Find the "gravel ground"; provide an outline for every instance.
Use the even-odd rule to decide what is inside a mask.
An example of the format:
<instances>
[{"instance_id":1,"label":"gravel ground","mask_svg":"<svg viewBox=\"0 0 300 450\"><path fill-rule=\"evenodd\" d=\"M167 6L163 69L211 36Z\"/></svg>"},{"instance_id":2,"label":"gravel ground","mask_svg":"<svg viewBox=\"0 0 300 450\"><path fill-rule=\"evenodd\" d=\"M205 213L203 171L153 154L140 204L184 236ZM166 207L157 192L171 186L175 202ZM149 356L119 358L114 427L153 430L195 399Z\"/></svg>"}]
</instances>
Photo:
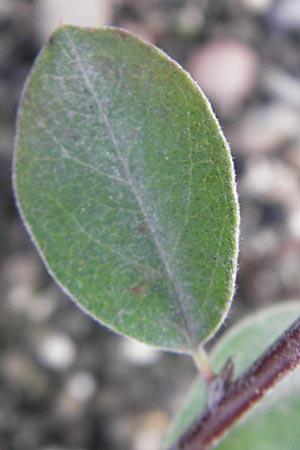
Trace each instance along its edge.
<instances>
[{"instance_id":1,"label":"gravel ground","mask_svg":"<svg viewBox=\"0 0 300 450\"><path fill-rule=\"evenodd\" d=\"M84 1L84 11L78 1L67 2L53 1L0 0L0 302L0 450L158 450L161 437L195 373L189 358L144 349L111 333L80 312L74 304L61 293L46 273L21 223L15 208L11 185L11 162L16 108L23 82L40 47L54 24L72 10L72 20L98 25L119 25L155 43L188 69L209 96L232 148L238 180L242 219L238 283L234 305L224 328L249 312L277 302L300 297L300 51L300 12L297 0L232 0L215 2L190 0L144 0Z\"/></svg>"}]
</instances>

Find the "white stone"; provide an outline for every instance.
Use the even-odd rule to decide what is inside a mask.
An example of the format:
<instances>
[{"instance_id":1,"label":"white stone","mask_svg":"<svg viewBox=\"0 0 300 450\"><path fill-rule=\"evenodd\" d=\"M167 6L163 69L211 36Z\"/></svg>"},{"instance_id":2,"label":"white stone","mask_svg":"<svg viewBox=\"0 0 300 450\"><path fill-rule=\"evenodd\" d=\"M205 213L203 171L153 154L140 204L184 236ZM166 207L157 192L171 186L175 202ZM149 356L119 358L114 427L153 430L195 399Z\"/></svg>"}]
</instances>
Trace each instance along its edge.
<instances>
[{"instance_id":1,"label":"white stone","mask_svg":"<svg viewBox=\"0 0 300 450\"><path fill-rule=\"evenodd\" d=\"M271 20L279 26L283 28L292 29L299 31L300 23L300 7L299 0L282 0L277 3L275 8L271 16Z\"/></svg>"},{"instance_id":2,"label":"white stone","mask_svg":"<svg viewBox=\"0 0 300 450\"><path fill-rule=\"evenodd\" d=\"M262 14L268 11L273 2L273 0L240 0L242 4L243 5L250 11L254 12L255 13Z\"/></svg>"},{"instance_id":3,"label":"white stone","mask_svg":"<svg viewBox=\"0 0 300 450\"><path fill-rule=\"evenodd\" d=\"M125 359L133 364L138 365L149 365L155 363L159 359L161 355L159 351L151 347L139 342L129 338L126 338L121 342L120 349L121 356L125 358Z\"/></svg>"},{"instance_id":4,"label":"white stone","mask_svg":"<svg viewBox=\"0 0 300 450\"><path fill-rule=\"evenodd\" d=\"M58 370L64 370L72 366L75 360L76 356L76 349L75 345L73 341L68 335L61 333L56 333L44 336L38 344L37 351L37 355L41 363L47 367L51 369Z\"/></svg>"},{"instance_id":5,"label":"white stone","mask_svg":"<svg viewBox=\"0 0 300 450\"><path fill-rule=\"evenodd\" d=\"M192 77L197 81L208 97L221 112L225 115L230 115L239 108L242 103L250 94L256 82L258 73L258 60L255 51L247 45L239 41L231 39L220 39L211 41L195 50L191 55L187 63L187 68L191 73Z\"/></svg>"},{"instance_id":6,"label":"white stone","mask_svg":"<svg viewBox=\"0 0 300 450\"><path fill-rule=\"evenodd\" d=\"M87 401L92 398L96 391L97 386L94 377L90 373L86 372L77 372L71 376L67 383L66 388L68 394L76 401L83 402Z\"/></svg>"},{"instance_id":7,"label":"white stone","mask_svg":"<svg viewBox=\"0 0 300 450\"><path fill-rule=\"evenodd\" d=\"M32 295L32 301L27 309L27 313L33 322L37 323L42 323L48 320L51 315L53 314L57 307L57 301L58 299L55 291L50 289L51 290L45 291L38 295Z\"/></svg>"},{"instance_id":8,"label":"white stone","mask_svg":"<svg viewBox=\"0 0 300 450\"><path fill-rule=\"evenodd\" d=\"M241 120L235 127L232 133L228 133L228 138L232 146L241 152L252 153L257 153L270 152L276 150L290 140L297 139L300 134L299 121L299 112L296 110L282 103L277 102L270 105L256 106L248 110L248 111Z\"/></svg>"},{"instance_id":9,"label":"white stone","mask_svg":"<svg viewBox=\"0 0 300 450\"><path fill-rule=\"evenodd\" d=\"M178 20L178 26L180 31L189 34L200 31L203 26L205 22L205 17L202 10L193 3L186 2L186 5L182 9L179 15Z\"/></svg>"},{"instance_id":10,"label":"white stone","mask_svg":"<svg viewBox=\"0 0 300 450\"><path fill-rule=\"evenodd\" d=\"M42 42L46 41L51 33L61 24L64 23L83 26L98 27L110 25L112 20L112 0L52 0L38 0L36 7L36 22L37 30Z\"/></svg>"},{"instance_id":11,"label":"white stone","mask_svg":"<svg viewBox=\"0 0 300 450\"><path fill-rule=\"evenodd\" d=\"M258 260L258 258L264 258L276 254L279 250L279 242L278 237L275 232L272 228L265 228L260 231L256 231L252 236L248 236L243 243L243 249L247 255L247 260L252 258Z\"/></svg>"},{"instance_id":12,"label":"white stone","mask_svg":"<svg viewBox=\"0 0 300 450\"><path fill-rule=\"evenodd\" d=\"M3 18L9 16L11 13L12 12L13 4L12 0L0 0L0 18Z\"/></svg>"},{"instance_id":13,"label":"white stone","mask_svg":"<svg viewBox=\"0 0 300 450\"><path fill-rule=\"evenodd\" d=\"M136 429L133 446L134 450L156 450L162 447L162 440L169 423L167 415L161 410L157 409L158 410L150 410L139 417L136 425Z\"/></svg>"},{"instance_id":14,"label":"white stone","mask_svg":"<svg viewBox=\"0 0 300 450\"><path fill-rule=\"evenodd\" d=\"M289 168L279 160L270 160L267 158L253 158L249 163L243 176L239 184L239 192L249 198L257 198L264 200L282 202L293 207L295 200L295 196L299 190L298 180L296 174Z\"/></svg>"},{"instance_id":15,"label":"white stone","mask_svg":"<svg viewBox=\"0 0 300 450\"><path fill-rule=\"evenodd\" d=\"M33 294L32 289L28 286L16 285L11 288L8 292L6 299L9 308L18 313L22 313L27 312L28 308L30 308Z\"/></svg>"},{"instance_id":16,"label":"white stone","mask_svg":"<svg viewBox=\"0 0 300 450\"><path fill-rule=\"evenodd\" d=\"M277 99L285 102L294 107L300 108L300 80L297 76L293 76L286 72L277 68L272 67L266 71L263 77L262 82L264 87L271 95L276 97ZM300 10L300 3L299 8Z\"/></svg>"}]
</instances>

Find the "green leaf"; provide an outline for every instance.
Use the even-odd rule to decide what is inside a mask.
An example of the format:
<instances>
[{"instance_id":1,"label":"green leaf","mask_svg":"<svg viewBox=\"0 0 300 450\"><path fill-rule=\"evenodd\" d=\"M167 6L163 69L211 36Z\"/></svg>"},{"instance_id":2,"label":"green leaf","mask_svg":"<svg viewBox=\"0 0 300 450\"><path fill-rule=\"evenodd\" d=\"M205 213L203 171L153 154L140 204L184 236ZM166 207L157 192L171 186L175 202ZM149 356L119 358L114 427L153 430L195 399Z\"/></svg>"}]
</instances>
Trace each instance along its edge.
<instances>
[{"instance_id":1,"label":"green leaf","mask_svg":"<svg viewBox=\"0 0 300 450\"><path fill-rule=\"evenodd\" d=\"M178 351L190 351L214 332L226 314L232 296L236 266L238 213L231 157L225 140L207 101L197 86L179 66L162 52L127 32L117 29L86 29L63 25L53 35L37 59L27 82L20 105L14 166L17 201L24 220L49 270L66 292L88 312L113 329L151 344Z\"/></svg>"},{"instance_id":2,"label":"green leaf","mask_svg":"<svg viewBox=\"0 0 300 450\"><path fill-rule=\"evenodd\" d=\"M214 448L218 450L251 450L255 449L270 450L299 450L300 384L300 373L299 368L289 375L268 395L235 426L229 432ZM221 339L212 351L211 356L211 362L216 371L219 371L229 357L233 357L235 365L235 374L239 375L243 371L291 324L300 313L300 301L295 301L272 307L257 313L238 324ZM199 414L205 403L205 389L203 381L198 378L191 388L185 403L173 423L166 440L166 448L175 440Z\"/></svg>"}]
</instances>

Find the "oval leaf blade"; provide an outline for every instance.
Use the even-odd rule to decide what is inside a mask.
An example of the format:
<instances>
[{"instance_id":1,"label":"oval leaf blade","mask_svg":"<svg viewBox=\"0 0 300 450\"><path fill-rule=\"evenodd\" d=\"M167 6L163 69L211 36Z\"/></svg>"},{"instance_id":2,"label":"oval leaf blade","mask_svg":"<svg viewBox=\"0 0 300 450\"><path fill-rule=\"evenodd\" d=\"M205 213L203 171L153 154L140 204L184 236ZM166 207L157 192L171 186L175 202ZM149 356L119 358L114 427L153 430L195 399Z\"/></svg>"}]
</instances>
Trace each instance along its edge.
<instances>
[{"instance_id":1,"label":"oval leaf blade","mask_svg":"<svg viewBox=\"0 0 300 450\"><path fill-rule=\"evenodd\" d=\"M280 450L284 449L295 450L299 447L300 387L300 376L299 369L295 371L282 380L279 385L239 422L228 433L214 448L218 450L250 450L254 449L273 450ZM300 313L300 301L292 301L284 304L275 306L259 312L238 324L225 334L212 351L211 356L211 361L216 371L219 371L229 357L234 358L236 376L244 371L295 319ZM198 378L192 386L185 403L175 419L169 431L165 448L169 447L201 412L205 401L205 387L203 381Z\"/></svg>"},{"instance_id":2,"label":"oval leaf blade","mask_svg":"<svg viewBox=\"0 0 300 450\"><path fill-rule=\"evenodd\" d=\"M19 115L14 170L17 201L25 222L50 271L67 293L88 312L113 329L148 343L177 351L190 351L214 332L227 312L232 294L236 267L238 212L231 157L223 136L207 102L197 86L179 66L162 52L125 31L109 28L101 30L62 26L53 35L37 59L23 93Z\"/></svg>"}]
</instances>

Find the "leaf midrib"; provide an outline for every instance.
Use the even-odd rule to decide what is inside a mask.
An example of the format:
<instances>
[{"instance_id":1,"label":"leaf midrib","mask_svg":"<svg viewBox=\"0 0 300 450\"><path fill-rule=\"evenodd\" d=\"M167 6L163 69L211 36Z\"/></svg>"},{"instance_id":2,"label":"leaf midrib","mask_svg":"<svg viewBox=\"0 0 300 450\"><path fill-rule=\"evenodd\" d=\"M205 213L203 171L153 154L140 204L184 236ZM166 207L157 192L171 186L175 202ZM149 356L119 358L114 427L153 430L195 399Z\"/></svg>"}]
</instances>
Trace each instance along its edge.
<instances>
[{"instance_id":1,"label":"leaf midrib","mask_svg":"<svg viewBox=\"0 0 300 450\"><path fill-rule=\"evenodd\" d=\"M195 344L196 340L194 330L192 326L192 322L189 318L185 304L186 294L182 288L176 281L168 262L166 253L161 243L156 235L156 231L144 207L143 203L133 179L127 162L120 149L118 141L111 126L107 116L98 98L97 94L81 60L78 55L78 49L74 43L70 34L65 27L66 34L70 45L70 50L75 61L84 80L86 88L89 90L95 102L100 116L101 116L107 132L111 140L118 159L123 169L126 179L142 215L149 230L163 266L167 277L175 292L179 305L187 335L192 346Z\"/></svg>"}]
</instances>

